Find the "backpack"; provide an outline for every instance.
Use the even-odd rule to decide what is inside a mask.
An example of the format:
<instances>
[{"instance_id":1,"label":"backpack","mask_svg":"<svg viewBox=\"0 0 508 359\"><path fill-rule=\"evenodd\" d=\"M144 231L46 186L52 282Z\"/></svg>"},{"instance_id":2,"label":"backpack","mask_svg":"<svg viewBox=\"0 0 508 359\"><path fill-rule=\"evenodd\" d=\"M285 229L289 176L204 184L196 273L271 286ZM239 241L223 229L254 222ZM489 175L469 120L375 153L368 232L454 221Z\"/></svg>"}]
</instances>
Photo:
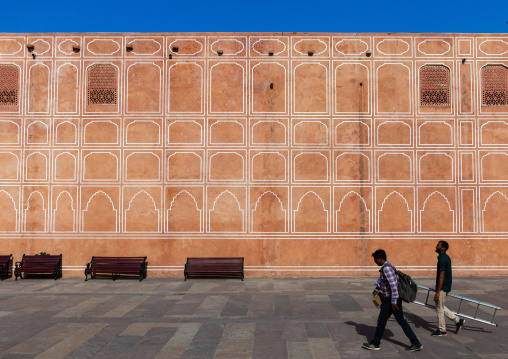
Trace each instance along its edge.
<instances>
[{"instance_id":1,"label":"backpack","mask_svg":"<svg viewBox=\"0 0 508 359\"><path fill-rule=\"evenodd\" d=\"M408 303L414 302L416 298L418 288L416 283L412 280L411 276L404 273L399 270L397 270L392 266L391 266L397 276L398 288L399 297L404 301Z\"/></svg>"}]
</instances>

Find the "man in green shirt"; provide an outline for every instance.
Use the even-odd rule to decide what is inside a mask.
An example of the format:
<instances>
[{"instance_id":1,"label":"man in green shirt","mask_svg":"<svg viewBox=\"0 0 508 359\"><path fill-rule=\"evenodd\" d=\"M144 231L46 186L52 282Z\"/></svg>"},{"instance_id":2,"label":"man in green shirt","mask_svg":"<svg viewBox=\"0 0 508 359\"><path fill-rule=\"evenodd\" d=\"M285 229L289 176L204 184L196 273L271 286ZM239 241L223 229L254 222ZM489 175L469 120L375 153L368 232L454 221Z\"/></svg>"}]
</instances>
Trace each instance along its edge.
<instances>
[{"instance_id":1,"label":"man in green shirt","mask_svg":"<svg viewBox=\"0 0 508 359\"><path fill-rule=\"evenodd\" d=\"M435 252L439 254L438 257L436 283L436 292L433 300L436 302L436 309L439 329L433 332L432 336L447 336L445 318L445 316L455 322L456 328L456 333L458 333L466 321L459 318L444 305L446 297L451 290L452 282L452 271L451 260L446 252L449 247L448 243L445 241L438 241Z\"/></svg>"}]
</instances>

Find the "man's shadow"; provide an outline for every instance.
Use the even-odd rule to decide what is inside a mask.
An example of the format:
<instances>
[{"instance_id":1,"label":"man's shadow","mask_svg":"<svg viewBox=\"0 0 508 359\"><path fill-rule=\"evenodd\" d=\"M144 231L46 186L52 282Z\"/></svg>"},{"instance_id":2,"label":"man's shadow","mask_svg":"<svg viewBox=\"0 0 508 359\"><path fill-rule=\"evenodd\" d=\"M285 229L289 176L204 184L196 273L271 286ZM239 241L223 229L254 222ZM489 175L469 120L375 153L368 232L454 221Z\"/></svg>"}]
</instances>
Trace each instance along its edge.
<instances>
[{"instance_id":1,"label":"man's shadow","mask_svg":"<svg viewBox=\"0 0 508 359\"><path fill-rule=\"evenodd\" d=\"M429 332L434 332L437 328L437 322L430 322L410 312L405 312L404 315L408 321L409 321L417 328L421 328ZM492 332L481 327L473 326L471 325L473 321L465 319L467 320L466 324L462 329L462 331L470 331L486 333L492 333ZM452 321L451 325L447 319L447 331L454 333L456 328Z\"/></svg>"},{"instance_id":2,"label":"man's shadow","mask_svg":"<svg viewBox=\"0 0 508 359\"><path fill-rule=\"evenodd\" d=\"M376 330L376 326L370 326L365 324L357 323L352 321L348 321L344 323L355 327L356 331L359 335L365 336L367 342L369 342L374 336ZM393 339L394 335L392 331L388 329L385 329L382 339L392 343L403 347L407 347L407 344L404 343L397 340ZM389 322L394 321L393 319L390 319Z\"/></svg>"}]
</instances>

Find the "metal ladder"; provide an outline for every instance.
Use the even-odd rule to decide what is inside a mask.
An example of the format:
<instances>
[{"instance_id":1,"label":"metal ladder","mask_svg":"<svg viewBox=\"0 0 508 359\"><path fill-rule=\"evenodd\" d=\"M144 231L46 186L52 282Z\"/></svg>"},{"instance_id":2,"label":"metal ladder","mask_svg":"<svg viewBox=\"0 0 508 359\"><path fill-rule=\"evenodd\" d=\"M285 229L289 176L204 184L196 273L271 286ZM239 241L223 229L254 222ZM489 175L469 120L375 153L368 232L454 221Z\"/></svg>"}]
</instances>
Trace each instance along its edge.
<instances>
[{"instance_id":1,"label":"metal ladder","mask_svg":"<svg viewBox=\"0 0 508 359\"><path fill-rule=\"evenodd\" d=\"M460 301L458 310L453 314L469 319L477 321L494 326L498 326L499 325L493 321L498 310L501 310L501 308L497 306L456 295L452 294L448 294L448 297L459 299ZM460 309L463 301L475 304L476 305L476 309L474 317L460 313ZM485 306L494 310L494 312L491 321L486 320L478 318L477 317L480 306ZM435 292L435 289L420 285L417 287L428 291L427 292L425 303L417 301L412 302L429 308L435 309L435 305L428 304L429 297L431 292Z\"/></svg>"}]
</instances>

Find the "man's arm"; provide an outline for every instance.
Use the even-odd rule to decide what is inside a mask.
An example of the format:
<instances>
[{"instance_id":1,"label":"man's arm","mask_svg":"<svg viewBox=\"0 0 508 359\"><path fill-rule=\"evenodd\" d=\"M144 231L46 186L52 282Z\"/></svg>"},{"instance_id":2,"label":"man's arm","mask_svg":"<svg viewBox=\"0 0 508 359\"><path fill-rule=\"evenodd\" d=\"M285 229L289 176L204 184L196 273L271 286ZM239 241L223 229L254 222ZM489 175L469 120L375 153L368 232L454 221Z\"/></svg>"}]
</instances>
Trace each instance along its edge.
<instances>
[{"instance_id":1,"label":"man's arm","mask_svg":"<svg viewBox=\"0 0 508 359\"><path fill-rule=\"evenodd\" d=\"M439 273L438 278L436 289L436 292L434 297L434 301L437 302L439 301L439 298L443 283L444 282L445 272L444 270L439 270L438 273Z\"/></svg>"}]
</instances>

